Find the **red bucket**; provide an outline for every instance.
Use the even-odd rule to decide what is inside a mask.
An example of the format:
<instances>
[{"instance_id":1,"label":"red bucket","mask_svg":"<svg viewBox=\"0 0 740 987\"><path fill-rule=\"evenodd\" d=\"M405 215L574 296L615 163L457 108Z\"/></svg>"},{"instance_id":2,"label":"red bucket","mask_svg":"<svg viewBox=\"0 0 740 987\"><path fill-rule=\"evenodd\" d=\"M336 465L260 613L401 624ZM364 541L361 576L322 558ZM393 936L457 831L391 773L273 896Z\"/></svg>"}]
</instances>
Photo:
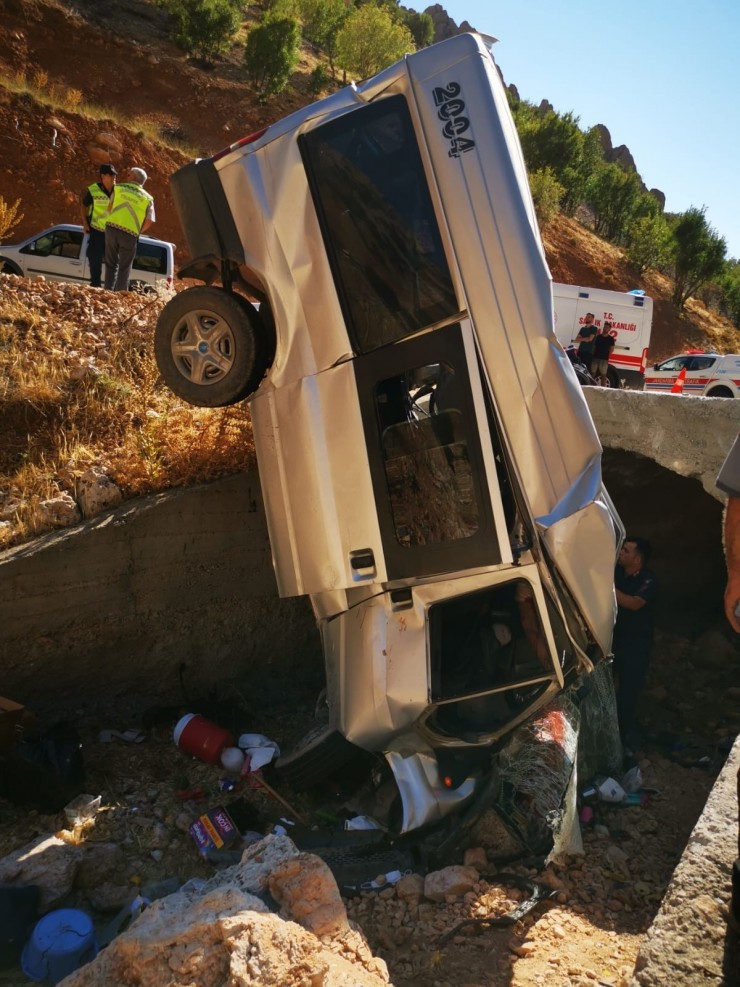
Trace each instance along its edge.
<instances>
[{"instance_id":1,"label":"red bucket","mask_svg":"<svg viewBox=\"0 0 740 987\"><path fill-rule=\"evenodd\" d=\"M175 727L173 736L175 742L183 751L192 755L209 764L219 764L224 748L234 746L234 738L229 732L198 714L190 713L185 715L180 719Z\"/></svg>"}]
</instances>

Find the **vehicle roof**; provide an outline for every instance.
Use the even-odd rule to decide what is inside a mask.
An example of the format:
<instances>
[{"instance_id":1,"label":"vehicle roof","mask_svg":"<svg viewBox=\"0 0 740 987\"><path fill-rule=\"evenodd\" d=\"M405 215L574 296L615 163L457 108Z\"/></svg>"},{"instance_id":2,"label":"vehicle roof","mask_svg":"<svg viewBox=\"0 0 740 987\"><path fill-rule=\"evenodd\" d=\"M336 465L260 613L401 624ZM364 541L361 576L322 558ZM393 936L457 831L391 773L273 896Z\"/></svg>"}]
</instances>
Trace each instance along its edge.
<instances>
[{"instance_id":1,"label":"vehicle roof","mask_svg":"<svg viewBox=\"0 0 740 987\"><path fill-rule=\"evenodd\" d=\"M58 223L29 235L17 243L13 244L5 244L2 246L20 246L49 232L56 230L64 230L81 232L83 227L79 224L63 223ZM145 235L141 235L139 239L151 243L174 247L176 245L172 242L162 240Z\"/></svg>"}]
</instances>

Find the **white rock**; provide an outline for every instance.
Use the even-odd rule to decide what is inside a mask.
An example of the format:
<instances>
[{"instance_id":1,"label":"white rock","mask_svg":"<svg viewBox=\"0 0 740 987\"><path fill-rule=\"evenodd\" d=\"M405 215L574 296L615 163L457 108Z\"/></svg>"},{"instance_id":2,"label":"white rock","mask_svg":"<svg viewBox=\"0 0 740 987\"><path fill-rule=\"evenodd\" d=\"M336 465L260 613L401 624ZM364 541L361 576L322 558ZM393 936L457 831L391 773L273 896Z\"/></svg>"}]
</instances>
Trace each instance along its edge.
<instances>
[{"instance_id":1,"label":"white rock","mask_svg":"<svg viewBox=\"0 0 740 987\"><path fill-rule=\"evenodd\" d=\"M444 901L448 895L461 896L472 889L479 879L479 874L474 868L457 865L453 865L427 874L424 883L424 895L431 901Z\"/></svg>"},{"instance_id":2,"label":"white rock","mask_svg":"<svg viewBox=\"0 0 740 987\"><path fill-rule=\"evenodd\" d=\"M99 467L91 467L77 479L77 495L84 518L92 517L104 510L120 503L122 499L122 494L120 489L106 473Z\"/></svg>"},{"instance_id":3,"label":"white rock","mask_svg":"<svg viewBox=\"0 0 740 987\"><path fill-rule=\"evenodd\" d=\"M44 525L53 526L68 526L79 523L81 516L80 510L74 499L68 493L61 493L56 497L39 502L39 519Z\"/></svg>"}]
</instances>

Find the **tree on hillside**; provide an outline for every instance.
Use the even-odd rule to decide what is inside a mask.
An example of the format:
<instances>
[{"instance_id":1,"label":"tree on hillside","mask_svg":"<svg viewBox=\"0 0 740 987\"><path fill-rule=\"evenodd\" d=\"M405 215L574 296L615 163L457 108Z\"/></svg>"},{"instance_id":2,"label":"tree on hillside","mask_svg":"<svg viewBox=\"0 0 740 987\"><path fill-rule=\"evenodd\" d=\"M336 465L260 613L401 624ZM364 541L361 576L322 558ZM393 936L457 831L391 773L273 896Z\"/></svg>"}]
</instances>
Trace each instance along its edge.
<instances>
[{"instance_id":1,"label":"tree on hillside","mask_svg":"<svg viewBox=\"0 0 740 987\"><path fill-rule=\"evenodd\" d=\"M682 310L687 300L706 282L722 273L724 266L726 251L726 241L707 223L704 206L701 210L693 206L679 216L674 232L675 242L673 303Z\"/></svg>"},{"instance_id":2,"label":"tree on hillside","mask_svg":"<svg viewBox=\"0 0 740 987\"><path fill-rule=\"evenodd\" d=\"M595 167L602 161L602 153L596 130L584 135L578 126L578 119L571 113L559 114L551 110L544 113L526 101L514 102L512 109L528 171L533 174L547 168L551 169L556 180L564 189L562 205L567 212L572 213L583 199L586 184Z\"/></svg>"},{"instance_id":3,"label":"tree on hillside","mask_svg":"<svg viewBox=\"0 0 740 987\"><path fill-rule=\"evenodd\" d=\"M285 86L297 63L301 36L299 24L294 18L280 18L272 19L268 16L264 23L251 29L247 38L244 60L248 75L262 98L280 92Z\"/></svg>"},{"instance_id":4,"label":"tree on hillside","mask_svg":"<svg viewBox=\"0 0 740 987\"><path fill-rule=\"evenodd\" d=\"M723 295L720 305L721 309L731 320L736 327L740 328L740 262L733 259L727 262L724 274L721 279L721 284Z\"/></svg>"},{"instance_id":5,"label":"tree on hillside","mask_svg":"<svg viewBox=\"0 0 740 987\"><path fill-rule=\"evenodd\" d=\"M430 14L425 12L421 13L411 10L405 10L404 13L403 21L410 31L417 49L422 49L432 44L434 37L434 23Z\"/></svg>"},{"instance_id":6,"label":"tree on hillside","mask_svg":"<svg viewBox=\"0 0 740 987\"><path fill-rule=\"evenodd\" d=\"M330 67L333 78L335 74L335 63L338 34L351 12L344 0L300 0L299 7L300 13L303 23L303 33L306 38L324 50L329 59Z\"/></svg>"},{"instance_id":7,"label":"tree on hillside","mask_svg":"<svg viewBox=\"0 0 740 987\"><path fill-rule=\"evenodd\" d=\"M649 268L660 269L670 260L674 242L672 232L663 215L657 213L653 215L645 215L635 218L630 225L627 236L627 257L637 273L641 274Z\"/></svg>"},{"instance_id":8,"label":"tree on hillside","mask_svg":"<svg viewBox=\"0 0 740 987\"><path fill-rule=\"evenodd\" d=\"M271 0L266 8L266 12L267 16L263 19L263 23L268 20L279 20L287 18L300 19L301 15L301 5L300 0Z\"/></svg>"},{"instance_id":9,"label":"tree on hillside","mask_svg":"<svg viewBox=\"0 0 740 987\"><path fill-rule=\"evenodd\" d=\"M339 33L337 40L337 62L347 71L360 79L368 78L402 57L406 53L414 50L414 41L407 27L394 22L391 16L385 10L368 3L354 12L345 23Z\"/></svg>"},{"instance_id":10,"label":"tree on hillside","mask_svg":"<svg viewBox=\"0 0 740 987\"><path fill-rule=\"evenodd\" d=\"M614 163L601 165L587 182L586 200L595 213L595 233L612 241L620 243L624 241L630 225L636 214L642 193L640 178L632 169L626 170Z\"/></svg>"},{"instance_id":11,"label":"tree on hillside","mask_svg":"<svg viewBox=\"0 0 740 987\"><path fill-rule=\"evenodd\" d=\"M210 62L218 55L228 49L241 25L242 17L242 4L236 0L174 0L171 11L175 24L173 39L177 45L187 52L198 56Z\"/></svg>"}]
</instances>

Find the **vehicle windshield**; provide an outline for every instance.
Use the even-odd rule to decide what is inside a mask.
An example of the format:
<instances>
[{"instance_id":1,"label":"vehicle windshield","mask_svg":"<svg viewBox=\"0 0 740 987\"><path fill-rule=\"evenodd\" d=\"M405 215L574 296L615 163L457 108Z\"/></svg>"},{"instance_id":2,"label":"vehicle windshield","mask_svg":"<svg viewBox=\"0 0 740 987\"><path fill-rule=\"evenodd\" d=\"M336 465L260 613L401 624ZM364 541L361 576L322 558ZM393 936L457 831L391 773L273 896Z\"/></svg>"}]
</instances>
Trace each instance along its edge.
<instances>
[{"instance_id":1,"label":"vehicle windshield","mask_svg":"<svg viewBox=\"0 0 740 987\"><path fill-rule=\"evenodd\" d=\"M397 95L352 112L313 130L299 139L348 329L358 353L367 352L453 315L459 310L406 100Z\"/></svg>"}]
</instances>

